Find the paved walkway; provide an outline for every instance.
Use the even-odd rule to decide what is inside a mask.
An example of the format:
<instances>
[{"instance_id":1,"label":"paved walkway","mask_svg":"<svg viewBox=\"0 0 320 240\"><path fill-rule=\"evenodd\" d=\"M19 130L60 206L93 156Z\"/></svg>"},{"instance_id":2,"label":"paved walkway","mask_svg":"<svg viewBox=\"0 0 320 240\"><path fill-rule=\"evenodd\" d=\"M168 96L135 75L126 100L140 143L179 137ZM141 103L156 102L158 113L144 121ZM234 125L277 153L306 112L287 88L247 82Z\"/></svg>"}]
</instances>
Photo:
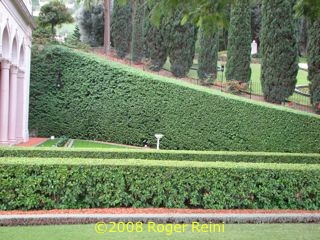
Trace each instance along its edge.
<instances>
[{"instance_id":1,"label":"paved walkway","mask_svg":"<svg viewBox=\"0 0 320 240\"><path fill-rule=\"evenodd\" d=\"M46 141L47 140L49 139L47 138L30 138L28 142L23 143L15 145L18 146L29 147L36 146Z\"/></svg>"}]
</instances>

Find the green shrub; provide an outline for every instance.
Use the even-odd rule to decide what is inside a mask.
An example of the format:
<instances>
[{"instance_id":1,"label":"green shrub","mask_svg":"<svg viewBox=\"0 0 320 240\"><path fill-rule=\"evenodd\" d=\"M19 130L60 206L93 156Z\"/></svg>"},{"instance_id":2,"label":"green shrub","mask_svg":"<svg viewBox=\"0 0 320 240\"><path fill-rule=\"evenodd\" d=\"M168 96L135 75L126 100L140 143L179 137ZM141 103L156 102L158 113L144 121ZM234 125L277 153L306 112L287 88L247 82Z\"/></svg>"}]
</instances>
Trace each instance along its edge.
<instances>
[{"instance_id":1,"label":"green shrub","mask_svg":"<svg viewBox=\"0 0 320 240\"><path fill-rule=\"evenodd\" d=\"M65 159L32 159L2 158L0 162L0 179L1 183L0 196L0 209L4 210L23 209L84 208L138 207L136 208L153 207L182 208L231 209L320 209L319 193L320 165L263 164L243 163L216 163L136 160Z\"/></svg>"},{"instance_id":2,"label":"green shrub","mask_svg":"<svg viewBox=\"0 0 320 240\"><path fill-rule=\"evenodd\" d=\"M217 161L224 162L237 162L270 163L289 163L320 164L320 154L309 154L287 153L275 153L253 152L210 152L188 151L166 151L123 149L54 149L46 148L48 149L40 148L0 148L0 157L28 157L51 158L88 158L111 159L138 159L161 160L197 161L213 162Z\"/></svg>"},{"instance_id":3,"label":"green shrub","mask_svg":"<svg viewBox=\"0 0 320 240\"><path fill-rule=\"evenodd\" d=\"M42 52L34 48L32 60L30 107L30 130L37 129L39 136L66 135L71 138L92 139L141 146L146 138L154 146L156 142L154 134L159 133L165 134L160 144L162 149L210 150L233 151L292 152L319 152L320 141L319 134L320 118L314 115L263 103L259 103L205 88L150 74L118 64L106 61L102 58L88 54L79 52L60 46L48 46Z\"/></svg>"},{"instance_id":4,"label":"green shrub","mask_svg":"<svg viewBox=\"0 0 320 240\"><path fill-rule=\"evenodd\" d=\"M66 136L62 136L55 145L57 147L64 147L68 141L70 139Z\"/></svg>"}]
</instances>

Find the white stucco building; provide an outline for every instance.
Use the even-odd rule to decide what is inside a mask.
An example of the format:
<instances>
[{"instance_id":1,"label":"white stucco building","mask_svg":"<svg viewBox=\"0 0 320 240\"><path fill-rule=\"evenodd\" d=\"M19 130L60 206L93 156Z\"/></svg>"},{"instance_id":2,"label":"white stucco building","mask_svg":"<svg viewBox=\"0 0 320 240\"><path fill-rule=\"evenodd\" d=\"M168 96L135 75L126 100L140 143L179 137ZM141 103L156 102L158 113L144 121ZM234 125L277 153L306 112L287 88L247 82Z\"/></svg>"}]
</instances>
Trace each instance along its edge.
<instances>
[{"instance_id":1,"label":"white stucco building","mask_svg":"<svg viewBox=\"0 0 320 240\"><path fill-rule=\"evenodd\" d=\"M31 15L32 7L31 0L0 0L0 145L11 145L22 142L27 142L29 137L28 128L28 116L30 72L31 44L32 30L35 26Z\"/></svg>"}]
</instances>

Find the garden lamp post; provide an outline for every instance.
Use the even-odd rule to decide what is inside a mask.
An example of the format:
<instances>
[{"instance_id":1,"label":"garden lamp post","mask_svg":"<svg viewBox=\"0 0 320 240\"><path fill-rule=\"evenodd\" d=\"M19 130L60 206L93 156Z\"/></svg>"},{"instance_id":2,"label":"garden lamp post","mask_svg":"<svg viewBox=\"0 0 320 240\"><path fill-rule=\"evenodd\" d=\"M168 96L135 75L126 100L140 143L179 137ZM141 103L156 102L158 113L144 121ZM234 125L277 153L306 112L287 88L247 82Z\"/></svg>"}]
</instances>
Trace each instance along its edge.
<instances>
[{"instance_id":1,"label":"garden lamp post","mask_svg":"<svg viewBox=\"0 0 320 240\"><path fill-rule=\"evenodd\" d=\"M160 148L160 139L165 135L161 134L155 134L155 136L157 140L157 150L161 149Z\"/></svg>"}]
</instances>

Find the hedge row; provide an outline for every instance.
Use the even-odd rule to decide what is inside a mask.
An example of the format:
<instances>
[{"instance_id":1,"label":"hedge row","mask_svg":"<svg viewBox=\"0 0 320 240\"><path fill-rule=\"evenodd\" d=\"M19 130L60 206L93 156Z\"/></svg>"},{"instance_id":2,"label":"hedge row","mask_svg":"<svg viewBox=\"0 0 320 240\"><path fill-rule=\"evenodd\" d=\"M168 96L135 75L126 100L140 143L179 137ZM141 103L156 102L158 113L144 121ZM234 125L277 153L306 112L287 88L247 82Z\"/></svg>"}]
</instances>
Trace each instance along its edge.
<instances>
[{"instance_id":1,"label":"hedge row","mask_svg":"<svg viewBox=\"0 0 320 240\"><path fill-rule=\"evenodd\" d=\"M89 139L94 139L141 146L146 139L154 146L156 142L154 134L161 133L165 135L161 142L161 148L166 149L236 151L289 152L319 152L320 141L319 132L320 118L314 115L263 103L259 103L216 91L143 72L118 64L110 62L96 56L79 52L58 46L48 46L41 50L34 49L32 59L30 106L30 130L37 132L39 136L66 135L72 138Z\"/></svg>"},{"instance_id":2,"label":"hedge row","mask_svg":"<svg viewBox=\"0 0 320 240\"><path fill-rule=\"evenodd\" d=\"M89 208L134 207L140 208L149 207L224 209L320 209L320 165L233 163L227 163L172 161L125 160L73 159L43 159L1 158L0 163L0 210L17 209Z\"/></svg>"},{"instance_id":3,"label":"hedge row","mask_svg":"<svg viewBox=\"0 0 320 240\"><path fill-rule=\"evenodd\" d=\"M0 148L0 157L25 157L58 158L89 158L112 159L138 159L161 160L173 160L196 161L244 162L281 163L306 163L304 164L320 163L320 154L279 153L259 152L229 152L179 151L168 151L140 150L118 149L67 149L23 148Z\"/></svg>"}]
</instances>

